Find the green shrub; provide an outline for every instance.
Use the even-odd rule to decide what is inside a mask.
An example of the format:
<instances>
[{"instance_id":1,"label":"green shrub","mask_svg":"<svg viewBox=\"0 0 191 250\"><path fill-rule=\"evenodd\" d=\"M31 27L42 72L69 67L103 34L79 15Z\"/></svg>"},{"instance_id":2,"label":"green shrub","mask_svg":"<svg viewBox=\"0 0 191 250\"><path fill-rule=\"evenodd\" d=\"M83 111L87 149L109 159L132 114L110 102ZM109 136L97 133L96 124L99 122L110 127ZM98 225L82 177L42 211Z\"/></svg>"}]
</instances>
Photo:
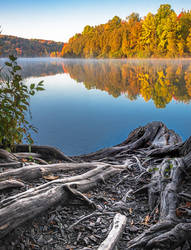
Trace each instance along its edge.
<instances>
[{"instance_id":1,"label":"green shrub","mask_svg":"<svg viewBox=\"0 0 191 250\"><path fill-rule=\"evenodd\" d=\"M24 139L30 144L34 143L31 136L31 131L37 132L37 129L32 125L31 125L27 119L27 115L30 114L30 97L34 95L38 91L44 90L42 81L37 84L32 83L29 87L24 83L22 78L20 74L21 67L17 64L16 57L12 56L9 56L9 61L4 63L8 68L8 73L3 73L1 68L0 75L0 146L4 148L8 148L12 149L15 144L22 143L23 139Z\"/></svg>"}]
</instances>

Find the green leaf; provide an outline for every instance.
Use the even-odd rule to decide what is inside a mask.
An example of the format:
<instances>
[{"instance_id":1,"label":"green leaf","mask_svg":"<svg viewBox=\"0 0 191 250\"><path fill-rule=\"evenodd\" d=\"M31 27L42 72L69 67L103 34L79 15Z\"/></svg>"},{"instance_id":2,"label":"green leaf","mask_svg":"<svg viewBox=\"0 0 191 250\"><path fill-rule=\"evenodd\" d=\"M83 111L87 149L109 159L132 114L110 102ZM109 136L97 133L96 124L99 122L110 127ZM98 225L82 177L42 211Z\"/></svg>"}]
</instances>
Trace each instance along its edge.
<instances>
[{"instance_id":1,"label":"green leaf","mask_svg":"<svg viewBox=\"0 0 191 250\"><path fill-rule=\"evenodd\" d=\"M36 89L37 91L41 91L45 90L45 89L41 87L37 87Z\"/></svg>"},{"instance_id":2,"label":"green leaf","mask_svg":"<svg viewBox=\"0 0 191 250\"><path fill-rule=\"evenodd\" d=\"M5 65L11 67L12 67L12 63L6 62L5 61Z\"/></svg>"},{"instance_id":3,"label":"green leaf","mask_svg":"<svg viewBox=\"0 0 191 250\"><path fill-rule=\"evenodd\" d=\"M13 70L16 71L21 70L21 67L18 65L17 65L13 67Z\"/></svg>"},{"instance_id":4,"label":"green leaf","mask_svg":"<svg viewBox=\"0 0 191 250\"><path fill-rule=\"evenodd\" d=\"M43 82L45 81L40 81L38 84L38 86L43 86Z\"/></svg>"},{"instance_id":5,"label":"green leaf","mask_svg":"<svg viewBox=\"0 0 191 250\"><path fill-rule=\"evenodd\" d=\"M28 93L33 96L34 96L35 92L36 91L32 90Z\"/></svg>"},{"instance_id":6,"label":"green leaf","mask_svg":"<svg viewBox=\"0 0 191 250\"><path fill-rule=\"evenodd\" d=\"M35 84L33 82L30 86L30 88L31 90L35 88Z\"/></svg>"},{"instance_id":7,"label":"green leaf","mask_svg":"<svg viewBox=\"0 0 191 250\"><path fill-rule=\"evenodd\" d=\"M9 59L14 62L14 60L15 62L17 58L15 56L11 55L10 54Z\"/></svg>"}]
</instances>

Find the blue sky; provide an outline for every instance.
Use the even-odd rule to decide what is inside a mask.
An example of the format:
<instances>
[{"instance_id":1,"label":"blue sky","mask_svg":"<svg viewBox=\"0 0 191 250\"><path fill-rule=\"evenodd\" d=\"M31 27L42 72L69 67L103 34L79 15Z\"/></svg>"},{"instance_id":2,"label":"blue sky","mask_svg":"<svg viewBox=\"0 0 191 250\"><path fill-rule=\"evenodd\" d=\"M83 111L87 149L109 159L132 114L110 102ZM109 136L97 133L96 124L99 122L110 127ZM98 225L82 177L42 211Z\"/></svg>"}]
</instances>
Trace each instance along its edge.
<instances>
[{"instance_id":1,"label":"blue sky","mask_svg":"<svg viewBox=\"0 0 191 250\"><path fill-rule=\"evenodd\" d=\"M92 26L107 22L111 18L116 15L124 19L133 12L138 12L143 17L149 12L155 13L161 4L165 4L166 3L171 4L172 8L178 13L183 9L187 10L191 9L191 0L168 0L164 1L158 0L96 0L46 0L2 0L0 4L0 24L2 27L2 34L14 35L26 38L36 38L67 42L70 37L77 33L82 32L84 26L88 24Z\"/></svg>"}]
</instances>

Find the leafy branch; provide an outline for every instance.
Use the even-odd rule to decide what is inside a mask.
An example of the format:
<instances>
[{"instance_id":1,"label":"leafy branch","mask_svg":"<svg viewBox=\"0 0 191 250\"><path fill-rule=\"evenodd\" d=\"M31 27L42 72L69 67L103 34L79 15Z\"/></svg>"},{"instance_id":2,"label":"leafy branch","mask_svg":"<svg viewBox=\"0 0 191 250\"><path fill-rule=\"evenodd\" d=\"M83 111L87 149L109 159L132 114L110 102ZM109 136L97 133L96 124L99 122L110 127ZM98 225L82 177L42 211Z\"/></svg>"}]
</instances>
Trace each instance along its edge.
<instances>
[{"instance_id":1,"label":"leafy branch","mask_svg":"<svg viewBox=\"0 0 191 250\"><path fill-rule=\"evenodd\" d=\"M8 68L8 74L3 74L1 68L0 75L0 145L4 148L8 148L12 149L14 145L20 143L25 139L29 144L33 144L33 140L31 136L31 131L37 132L37 129L31 124L29 122L26 117L30 112L30 97L35 95L39 91L43 91L43 80L37 84L32 83L29 86L24 83L20 73L21 67L17 63L17 59L15 56L11 55L8 62L5 62L5 64Z\"/></svg>"}]
</instances>

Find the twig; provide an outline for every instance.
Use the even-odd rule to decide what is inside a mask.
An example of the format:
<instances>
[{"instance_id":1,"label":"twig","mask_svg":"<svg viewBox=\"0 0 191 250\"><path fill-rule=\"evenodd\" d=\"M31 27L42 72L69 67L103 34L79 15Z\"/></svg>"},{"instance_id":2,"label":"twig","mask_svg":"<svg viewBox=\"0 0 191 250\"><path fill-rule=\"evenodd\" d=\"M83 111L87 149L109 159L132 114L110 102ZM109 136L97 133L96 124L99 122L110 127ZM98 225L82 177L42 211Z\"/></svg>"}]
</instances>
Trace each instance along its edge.
<instances>
[{"instance_id":1,"label":"twig","mask_svg":"<svg viewBox=\"0 0 191 250\"><path fill-rule=\"evenodd\" d=\"M132 196L131 198L130 193L134 192L133 191L133 189L130 189L130 190L126 192L126 193L122 199L123 202L126 202L127 198L132 199Z\"/></svg>"},{"instance_id":2,"label":"twig","mask_svg":"<svg viewBox=\"0 0 191 250\"><path fill-rule=\"evenodd\" d=\"M143 172L147 172L147 170L143 167L142 166L140 160L135 156L133 156L134 160L135 158L137 162L137 164L139 167L139 169L145 171Z\"/></svg>"},{"instance_id":3,"label":"twig","mask_svg":"<svg viewBox=\"0 0 191 250\"><path fill-rule=\"evenodd\" d=\"M71 225L68 229L69 230L70 230L75 226L81 222L87 219L88 219L93 216L106 215L113 215L116 213L112 212L94 212L90 214L85 216L80 217L80 219Z\"/></svg>"},{"instance_id":4,"label":"twig","mask_svg":"<svg viewBox=\"0 0 191 250\"><path fill-rule=\"evenodd\" d=\"M115 186L116 188L118 186L123 182L129 177L129 175L125 175Z\"/></svg>"}]
</instances>

